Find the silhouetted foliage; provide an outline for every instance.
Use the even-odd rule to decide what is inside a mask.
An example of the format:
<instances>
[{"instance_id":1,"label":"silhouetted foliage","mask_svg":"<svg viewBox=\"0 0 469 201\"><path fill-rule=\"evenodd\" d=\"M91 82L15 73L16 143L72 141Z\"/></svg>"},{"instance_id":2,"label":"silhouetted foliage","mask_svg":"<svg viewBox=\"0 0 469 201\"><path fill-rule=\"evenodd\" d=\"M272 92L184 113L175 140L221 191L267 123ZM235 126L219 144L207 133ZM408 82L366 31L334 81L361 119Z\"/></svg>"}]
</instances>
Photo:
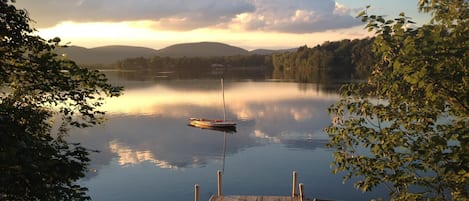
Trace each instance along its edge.
<instances>
[{"instance_id":1,"label":"silhouetted foliage","mask_svg":"<svg viewBox=\"0 0 469 201\"><path fill-rule=\"evenodd\" d=\"M342 89L343 98L328 109L334 117L333 123L326 129L330 138L330 147L335 148L333 168L335 172L346 172L345 180L357 176L356 188L366 191L370 191L380 184L388 188L392 200L469 200L469 194L469 25L469 1L453 0L439 0L429 1L423 0L418 3L420 11L431 13L431 21L421 27L410 28L414 23L403 13L393 20L386 20L383 16L369 15L366 10L359 15L370 31L375 31L377 35L374 42L373 49L379 59L367 83L351 84Z\"/></svg>"},{"instance_id":2,"label":"silhouetted foliage","mask_svg":"<svg viewBox=\"0 0 469 201\"><path fill-rule=\"evenodd\" d=\"M81 128L95 125L102 121L104 113L98 109L106 96L116 96L120 94L121 88L109 85L104 75L98 72L79 67L72 61L58 57L53 51L58 45L61 40L57 38L47 41L33 34L34 29L29 26L30 19L26 11L18 9L13 5L14 1L2 0L0 4L0 200L84 200L89 198L86 194L87 189L73 183L85 174L89 160L88 155L89 151L78 144L68 143L65 139L68 129L72 126Z\"/></svg>"}]
</instances>

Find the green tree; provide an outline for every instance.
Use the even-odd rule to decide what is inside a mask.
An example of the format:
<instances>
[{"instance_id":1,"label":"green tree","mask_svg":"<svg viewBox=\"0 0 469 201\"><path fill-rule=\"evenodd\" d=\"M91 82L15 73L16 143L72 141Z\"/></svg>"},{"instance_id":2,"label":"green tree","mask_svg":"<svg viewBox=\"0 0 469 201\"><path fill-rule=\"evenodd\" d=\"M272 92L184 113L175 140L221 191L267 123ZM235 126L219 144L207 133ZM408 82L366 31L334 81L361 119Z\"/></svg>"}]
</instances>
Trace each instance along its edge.
<instances>
[{"instance_id":1,"label":"green tree","mask_svg":"<svg viewBox=\"0 0 469 201\"><path fill-rule=\"evenodd\" d=\"M334 42L326 41L322 45L318 45L313 48L309 48L306 46L300 46L296 52L285 52L272 55L273 77L280 79L290 79L302 82L312 82L325 83L337 81L343 81L357 78L364 79L368 77L370 69L367 67L377 62L372 55L371 47L372 39L351 40L346 40L348 39Z\"/></svg>"},{"instance_id":2,"label":"green tree","mask_svg":"<svg viewBox=\"0 0 469 201\"><path fill-rule=\"evenodd\" d=\"M333 123L326 129L330 138L330 147L335 148L334 157L334 172L346 172L345 180L355 176L359 179L355 186L364 191L369 191L379 185L387 187L393 200L469 200L469 194L469 25L469 15L468 2L464 0L421 0L418 5L420 11L431 14L431 21L417 28L408 28L414 23L402 13L395 20L386 20L382 16L370 15L365 11L359 15L370 31L376 31L376 38L374 44L374 51L379 60L367 83L352 84L343 88L343 98L328 109L333 116Z\"/></svg>"},{"instance_id":3,"label":"green tree","mask_svg":"<svg viewBox=\"0 0 469 201\"><path fill-rule=\"evenodd\" d=\"M62 58L55 54L53 50L59 45L60 39L57 38L47 41L38 36L34 35L34 30L29 24L31 20L25 10L17 9L13 4L13 0L1 0L0 5L0 200L84 200L89 198L86 194L86 188L74 183L86 173L89 160L88 155L90 151L78 144L68 143L66 139L67 130L71 127L88 127L102 122L104 112L99 110L105 97L119 96L121 89L107 84L105 76L97 71L92 71L78 66L72 61Z\"/></svg>"},{"instance_id":4,"label":"green tree","mask_svg":"<svg viewBox=\"0 0 469 201\"><path fill-rule=\"evenodd\" d=\"M354 73L354 78L362 79L366 79L371 75L372 69L373 64L377 63L377 60L375 56L371 50L374 39L375 38L370 38L372 39L357 40L357 45L354 46L352 50L351 60L353 65L355 66Z\"/></svg>"}]
</instances>

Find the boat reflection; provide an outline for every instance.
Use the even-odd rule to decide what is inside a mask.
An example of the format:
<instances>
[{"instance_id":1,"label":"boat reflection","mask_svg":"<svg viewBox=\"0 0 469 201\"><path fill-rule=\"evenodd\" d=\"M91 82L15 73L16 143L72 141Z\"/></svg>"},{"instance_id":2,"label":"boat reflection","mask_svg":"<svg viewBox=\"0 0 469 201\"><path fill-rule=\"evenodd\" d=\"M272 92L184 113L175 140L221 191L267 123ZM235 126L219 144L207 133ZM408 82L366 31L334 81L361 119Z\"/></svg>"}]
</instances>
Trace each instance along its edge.
<instances>
[{"instance_id":1,"label":"boat reflection","mask_svg":"<svg viewBox=\"0 0 469 201\"><path fill-rule=\"evenodd\" d=\"M187 125L191 127L202 129L212 130L214 131L218 131L226 133L236 133L237 131L235 126L228 126L220 127L206 126L198 124L194 124L191 120Z\"/></svg>"},{"instance_id":2,"label":"boat reflection","mask_svg":"<svg viewBox=\"0 0 469 201\"><path fill-rule=\"evenodd\" d=\"M225 171L225 162L226 158L227 140L227 134L237 133L236 132L236 126L231 125L227 126L206 126L202 124L192 123L194 122L192 118L189 121L189 122L188 126L196 128L205 129L223 132L224 137L223 142L223 148L222 163L222 167L221 169L223 174Z\"/></svg>"}]
</instances>

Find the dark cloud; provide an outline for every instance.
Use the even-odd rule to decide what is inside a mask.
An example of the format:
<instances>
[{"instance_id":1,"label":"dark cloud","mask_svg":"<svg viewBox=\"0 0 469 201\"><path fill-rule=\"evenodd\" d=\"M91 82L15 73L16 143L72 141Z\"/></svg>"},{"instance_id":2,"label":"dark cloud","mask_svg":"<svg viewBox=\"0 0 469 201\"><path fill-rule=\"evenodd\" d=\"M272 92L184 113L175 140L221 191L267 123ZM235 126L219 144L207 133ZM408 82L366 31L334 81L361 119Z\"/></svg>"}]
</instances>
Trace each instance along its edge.
<instances>
[{"instance_id":1,"label":"dark cloud","mask_svg":"<svg viewBox=\"0 0 469 201\"><path fill-rule=\"evenodd\" d=\"M26 8L30 13L32 18L37 21L36 28L49 27L64 21L87 22L113 22L146 20L153 21L158 28L173 30L189 30L210 27L226 27L247 30L275 31L280 32L303 33L320 32L320 31L353 27L359 25L360 21L354 18L356 11L345 7L332 0L196 0L121 0L117 1L112 0L18 0L18 6Z\"/></svg>"},{"instance_id":2,"label":"dark cloud","mask_svg":"<svg viewBox=\"0 0 469 201\"><path fill-rule=\"evenodd\" d=\"M180 26L190 25L188 29L192 28L208 26L231 20L236 14L254 11L255 7L249 2L245 0L226 0L222 1L216 0L174 0L170 1L162 0L77 0L18 0L18 7L25 8L28 10L32 18L37 22L36 26L41 27L50 27L63 21L92 22L96 21L103 22L112 21L110 22L123 21L148 20L167 22L172 22L171 19L185 19Z\"/></svg>"}]
</instances>

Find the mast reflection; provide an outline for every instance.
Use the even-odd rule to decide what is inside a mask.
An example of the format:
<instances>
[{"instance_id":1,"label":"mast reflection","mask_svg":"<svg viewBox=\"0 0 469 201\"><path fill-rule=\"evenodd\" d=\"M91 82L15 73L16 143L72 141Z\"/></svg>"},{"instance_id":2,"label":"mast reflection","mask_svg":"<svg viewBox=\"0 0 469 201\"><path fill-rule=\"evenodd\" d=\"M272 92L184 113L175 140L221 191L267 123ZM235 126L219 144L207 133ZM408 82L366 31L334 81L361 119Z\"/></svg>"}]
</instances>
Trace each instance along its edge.
<instances>
[{"instance_id":1,"label":"mast reflection","mask_svg":"<svg viewBox=\"0 0 469 201\"><path fill-rule=\"evenodd\" d=\"M222 173L226 172L225 171L225 163L227 144L227 134L231 134L236 133L236 127L198 127L197 125L189 124L188 125L188 126L196 128L212 130L217 131L223 132L224 138L222 160Z\"/></svg>"}]
</instances>

